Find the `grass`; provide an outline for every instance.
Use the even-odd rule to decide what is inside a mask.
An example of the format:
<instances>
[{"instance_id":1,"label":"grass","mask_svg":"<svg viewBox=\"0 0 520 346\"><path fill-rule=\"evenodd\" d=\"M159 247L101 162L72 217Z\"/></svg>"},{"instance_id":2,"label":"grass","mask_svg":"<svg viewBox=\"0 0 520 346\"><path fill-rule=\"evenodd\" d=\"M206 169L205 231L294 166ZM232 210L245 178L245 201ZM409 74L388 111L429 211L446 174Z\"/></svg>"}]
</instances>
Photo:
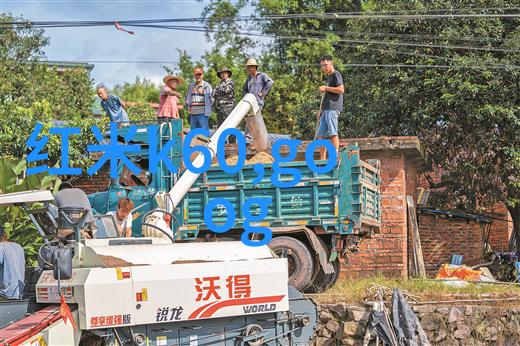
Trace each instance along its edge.
<instances>
[{"instance_id":1,"label":"grass","mask_svg":"<svg viewBox=\"0 0 520 346\"><path fill-rule=\"evenodd\" d=\"M474 284L470 284L464 287L457 288L438 281L419 279L402 279L388 278L381 276L355 279L345 278L340 278L333 287L323 294L316 296L316 300L321 303L333 303L337 302L356 303L363 303L365 297L372 295L366 291L375 284L390 289L388 290L384 289L384 299L388 301L391 297L391 289L398 288L407 292L421 302L454 300L467 299L489 299L512 298L518 298L518 302L505 301L504 305L520 305L520 286L514 285ZM373 288L371 294L376 293Z\"/></svg>"}]
</instances>

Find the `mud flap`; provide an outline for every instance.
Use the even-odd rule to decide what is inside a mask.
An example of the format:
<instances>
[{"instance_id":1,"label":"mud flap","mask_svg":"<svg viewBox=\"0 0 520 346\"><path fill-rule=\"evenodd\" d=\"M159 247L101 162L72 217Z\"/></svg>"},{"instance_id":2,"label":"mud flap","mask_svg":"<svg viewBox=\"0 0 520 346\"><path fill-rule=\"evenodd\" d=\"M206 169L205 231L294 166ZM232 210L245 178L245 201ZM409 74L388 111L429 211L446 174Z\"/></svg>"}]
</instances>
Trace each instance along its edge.
<instances>
[{"instance_id":1,"label":"mud flap","mask_svg":"<svg viewBox=\"0 0 520 346\"><path fill-rule=\"evenodd\" d=\"M310 241L313 248L316 252L318 254L318 258L320 265L323 269L325 274L329 275L334 273L334 268L327 255L327 252L322 243L313 231L305 227L301 228L305 233Z\"/></svg>"}]
</instances>

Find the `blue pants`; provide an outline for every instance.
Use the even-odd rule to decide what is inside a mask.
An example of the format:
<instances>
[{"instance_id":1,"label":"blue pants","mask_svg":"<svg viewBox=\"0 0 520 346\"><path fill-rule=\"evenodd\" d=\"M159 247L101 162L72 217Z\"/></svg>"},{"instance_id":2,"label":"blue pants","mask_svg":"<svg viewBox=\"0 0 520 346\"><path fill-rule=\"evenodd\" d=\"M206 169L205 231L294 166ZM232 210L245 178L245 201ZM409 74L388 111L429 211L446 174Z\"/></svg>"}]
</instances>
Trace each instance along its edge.
<instances>
[{"instance_id":1,"label":"blue pants","mask_svg":"<svg viewBox=\"0 0 520 346\"><path fill-rule=\"evenodd\" d=\"M208 117L203 114L191 114L190 117L190 127L192 130L198 128L202 128L210 130L209 129L209 117Z\"/></svg>"},{"instance_id":2,"label":"blue pants","mask_svg":"<svg viewBox=\"0 0 520 346\"><path fill-rule=\"evenodd\" d=\"M321 112L321 116L319 121L319 125L317 133L317 137L329 138L333 136L338 136L338 119L340 112L335 110L325 110Z\"/></svg>"}]
</instances>

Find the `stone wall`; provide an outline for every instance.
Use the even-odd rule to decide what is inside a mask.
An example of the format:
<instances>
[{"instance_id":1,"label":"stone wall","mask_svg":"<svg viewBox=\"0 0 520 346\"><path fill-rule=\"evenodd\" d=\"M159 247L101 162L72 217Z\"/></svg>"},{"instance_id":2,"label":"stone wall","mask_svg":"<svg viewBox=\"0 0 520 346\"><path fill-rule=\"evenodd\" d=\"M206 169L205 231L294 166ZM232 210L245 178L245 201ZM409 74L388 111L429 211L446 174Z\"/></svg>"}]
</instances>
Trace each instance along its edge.
<instances>
[{"instance_id":1,"label":"stone wall","mask_svg":"<svg viewBox=\"0 0 520 346\"><path fill-rule=\"evenodd\" d=\"M420 305L413 307L432 345L498 345L511 346L520 345L520 308L514 309L509 309L487 306L445 306ZM340 345L362 345L369 316L370 308L342 303L335 304L323 304L318 306L320 322L315 334L313 346Z\"/></svg>"}]
</instances>

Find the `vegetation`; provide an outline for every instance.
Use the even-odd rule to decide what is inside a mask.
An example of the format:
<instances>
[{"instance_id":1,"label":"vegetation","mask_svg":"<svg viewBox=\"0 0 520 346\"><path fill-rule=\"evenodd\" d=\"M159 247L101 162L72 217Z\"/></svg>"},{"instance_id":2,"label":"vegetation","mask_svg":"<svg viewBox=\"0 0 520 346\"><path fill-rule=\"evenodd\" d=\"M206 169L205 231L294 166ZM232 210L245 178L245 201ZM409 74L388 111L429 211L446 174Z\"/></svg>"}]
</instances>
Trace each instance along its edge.
<instances>
[{"instance_id":1,"label":"vegetation","mask_svg":"<svg viewBox=\"0 0 520 346\"><path fill-rule=\"evenodd\" d=\"M344 76L346 88L343 113L340 118L340 137L358 137L388 135L418 135L441 179L442 195L436 201L437 206L479 211L498 202L506 203L512 216L520 255L520 135L520 100L517 91L520 81L520 53L520 20L513 18L495 18L385 19L368 18L362 15L374 13L424 13L434 11L450 14L445 9L466 9L464 13L481 13L480 8L506 8L516 6L515 2L504 0L471 1L467 0L415 1L291 1L239 1L234 5L229 0L218 0L210 4L204 13L209 17L208 32L224 56L249 31L270 39L258 54L259 44L244 44L243 55L259 55L262 66L276 82L266 104L264 115L269 130L292 133L308 138L313 136L315 113L319 106L318 86L322 78L317 63L322 54L329 53L334 56L336 66ZM267 16L305 13L320 14L354 11L360 15L355 18L328 20L300 18L277 20ZM253 6L257 20L238 25L227 24L247 6Z\"/></svg>"},{"instance_id":2,"label":"vegetation","mask_svg":"<svg viewBox=\"0 0 520 346\"><path fill-rule=\"evenodd\" d=\"M518 298L520 295L520 287L515 285L489 284L476 284L468 283L468 285L463 287L455 287L439 281L424 279L410 279L404 280L400 278L387 278L383 276L377 276L373 277L361 278L354 280L345 278L340 280L325 294L316 297L320 303L337 302L338 300L350 303L362 303L366 298L370 299L375 292L374 285L376 285L384 288L384 299L391 299L390 289L398 288L408 293L421 302L434 301L441 301L459 299L485 299ZM497 305L501 305L518 304L518 302L512 302L496 300L490 304Z\"/></svg>"}]
</instances>

